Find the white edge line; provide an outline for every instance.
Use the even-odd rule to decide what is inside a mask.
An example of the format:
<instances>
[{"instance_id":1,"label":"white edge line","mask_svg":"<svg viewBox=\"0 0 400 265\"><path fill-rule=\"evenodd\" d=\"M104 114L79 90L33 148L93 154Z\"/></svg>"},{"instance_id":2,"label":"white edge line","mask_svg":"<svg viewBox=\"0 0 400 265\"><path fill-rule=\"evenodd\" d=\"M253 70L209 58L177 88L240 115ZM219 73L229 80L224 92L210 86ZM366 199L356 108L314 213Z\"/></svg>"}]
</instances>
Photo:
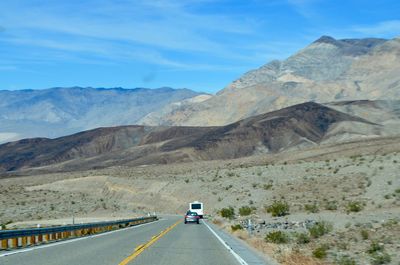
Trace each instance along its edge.
<instances>
[{"instance_id":1,"label":"white edge line","mask_svg":"<svg viewBox=\"0 0 400 265\"><path fill-rule=\"evenodd\" d=\"M106 232L98 234L71 239L67 239L62 241L53 243L51 242L45 245L41 245L32 247L25 249L18 250L1 254L0 253L0 258L12 255L31 251L44 248L51 247L64 244L70 243L82 240L87 239L98 237L126 230L131 229L137 228L143 226L151 224L158 222L164 219L157 219L159 220L147 223L129 227L124 228Z\"/></svg>"},{"instance_id":2,"label":"white edge line","mask_svg":"<svg viewBox=\"0 0 400 265\"><path fill-rule=\"evenodd\" d=\"M236 259L240 264L244 265L248 265L248 263L241 258L224 240L208 225L204 220L203 222L207 227L214 235L222 244Z\"/></svg>"}]
</instances>

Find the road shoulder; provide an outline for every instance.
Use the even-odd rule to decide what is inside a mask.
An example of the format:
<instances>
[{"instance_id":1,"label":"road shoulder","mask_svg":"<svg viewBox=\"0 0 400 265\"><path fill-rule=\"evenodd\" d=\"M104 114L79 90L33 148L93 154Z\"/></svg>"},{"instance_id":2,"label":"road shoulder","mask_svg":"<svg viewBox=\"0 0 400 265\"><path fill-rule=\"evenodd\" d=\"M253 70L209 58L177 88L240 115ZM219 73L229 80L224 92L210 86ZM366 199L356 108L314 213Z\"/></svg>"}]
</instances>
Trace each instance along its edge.
<instances>
[{"instance_id":1,"label":"road shoulder","mask_svg":"<svg viewBox=\"0 0 400 265\"><path fill-rule=\"evenodd\" d=\"M219 228L211 222L204 220L203 221L225 244L245 262L242 264L255 265L278 265L278 263L271 258L267 259L263 257L244 242L236 238Z\"/></svg>"}]
</instances>

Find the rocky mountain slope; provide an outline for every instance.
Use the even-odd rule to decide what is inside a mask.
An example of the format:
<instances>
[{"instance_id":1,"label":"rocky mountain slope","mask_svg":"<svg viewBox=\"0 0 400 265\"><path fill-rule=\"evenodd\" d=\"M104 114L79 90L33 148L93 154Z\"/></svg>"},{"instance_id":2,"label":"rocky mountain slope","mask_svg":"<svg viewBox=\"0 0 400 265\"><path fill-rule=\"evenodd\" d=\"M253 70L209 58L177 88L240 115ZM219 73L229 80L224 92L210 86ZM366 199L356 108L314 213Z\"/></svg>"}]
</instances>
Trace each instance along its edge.
<instances>
[{"instance_id":1,"label":"rocky mountain slope","mask_svg":"<svg viewBox=\"0 0 400 265\"><path fill-rule=\"evenodd\" d=\"M41 138L27 139L0 145L0 172L6 172L31 168L43 168L50 167L54 170L66 171L84 169L99 168L118 165L143 165L204 160L229 159L292 150L332 142L337 142L363 138L390 135L384 125L380 124L312 102L308 102L268 113L255 116L225 126L205 127L175 127L125 126L95 129L64 137L53 139ZM361 102L348 102L341 104L351 109L357 109ZM393 109L379 108L381 112L389 112ZM397 121L400 125L400 119L397 111ZM340 104L334 103L337 108L342 108ZM374 105L373 101L368 104Z\"/></svg>"},{"instance_id":2,"label":"rocky mountain slope","mask_svg":"<svg viewBox=\"0 0 400 265\"><path fill-rule=\"evenodd\" d=\"M214 96L204 101L182 104L161 112L157 116L153 113L140 121L146 124L153 125L221 125L228 124L237 120L300 103L310 101L321 103L337 101L366 99L373 100L400 99L400 38L388 40L380 39L349 39L337 40L331 37L323 36L297 53L283 61L273 61L255 70L250 71L230 84Z\"/></svg>"},{"instance_id":3,"label":"rocky mountain slope","mask_svg":"<svg viewBox=\"0 0 400 265\"><path fill-rule=\"evenodd\" d=\"M131 89L114 88L110 89L73 87L71 88L57 88L38 90L0 91L0 143L29 137L57 137L103 126L110 126L134 124L149 113L158 110L171 103L198 96L200 94L187 89L174 89L170 88L148 89L143 88Z\"/></svg>"}]
</instances>

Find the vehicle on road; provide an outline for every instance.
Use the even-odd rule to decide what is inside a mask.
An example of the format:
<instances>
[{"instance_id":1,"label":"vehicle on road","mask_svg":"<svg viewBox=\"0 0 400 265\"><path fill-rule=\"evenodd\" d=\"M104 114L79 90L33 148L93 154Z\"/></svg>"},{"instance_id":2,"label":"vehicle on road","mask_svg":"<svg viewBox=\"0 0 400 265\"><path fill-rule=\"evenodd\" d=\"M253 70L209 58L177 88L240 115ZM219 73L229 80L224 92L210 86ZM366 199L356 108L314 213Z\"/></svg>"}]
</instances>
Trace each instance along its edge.
<instances>
[{"instance_id":1,"label":"vehicle on road","mask_svg":"<svg viewBox=\"0 0 400 265\"><path fill-rule=\"evenodd\" d=\"M194 222L198 224L199 224L200 216L195 212L188 211L185 216L184 219L184 223L186 224L190 222Z\"/></svg>"},{"instance_id":2,"label":"vehicle on road","mask_svg":"<svg viewBox=\"0 0 400 265\"><path fill-rule=\"evenodd\" d=\"M204 214L204 210L203 203L198 201L194 201L194 202L189 203L189 211L197 213L200 218L202 219Z\"/></svg>"}]
</instances>

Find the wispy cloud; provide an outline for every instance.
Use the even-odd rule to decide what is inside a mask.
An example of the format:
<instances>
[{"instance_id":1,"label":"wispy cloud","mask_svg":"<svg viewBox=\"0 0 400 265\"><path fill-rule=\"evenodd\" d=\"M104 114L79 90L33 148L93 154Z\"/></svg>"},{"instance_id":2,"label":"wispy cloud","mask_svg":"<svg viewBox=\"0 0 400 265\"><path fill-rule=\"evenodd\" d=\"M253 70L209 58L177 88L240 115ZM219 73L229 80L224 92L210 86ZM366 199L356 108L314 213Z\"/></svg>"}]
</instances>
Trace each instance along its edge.
<instances>
[{"instance_id":1,"label":"wispy cloud","mask_svg":"<svg viewBox=\"0 0 400 265\"><path fill-rule=\"evenodd\" d=\"M318 16L319 16L315 9L314 10L314 5L320 0L287 0L288 4L298 13L302 16L308 19L312 19Z\"/></svg>"},{"instance_id":2,"label":"wispy cloud","mask_svg":"<svg viewBox=\"0 0 400 265\"><path fill-rule=\"evenodd\" d=\"M383 21L376 24L370 25L354 26L349 30L360 33L372 36L394 35L400 36L400 20L390 20L388 21Z\"/></svg>"},{"instance_id":3,"label":"wispy cloud","mask_svg":"<svg viewBox=\"0 0 400 265\"><path fill-rule=\"evenodd\" d=\"M196 7L218 0L204 0L200 1L188 0L179 1L167 0L159 1L121 0L116 3L103 0L80 3L74 1L68 2L51 2L47 5L39 5L36 1L22 3L18 1L5 3L0 3L0 14L9 29L0 37L0 41L18 45L39 47L72 53L82 53L112 60L137 60L157 65L184 68L191 64L182 59L170 58L170 53L200 53L210 56L246 61L255 58L251 55L239 54L240 44L228 43L220 37L224 35L230 39L252 38L257 36L255 19L215 13L199 12L195 11Z\"/></svg>"}]
</instances>

